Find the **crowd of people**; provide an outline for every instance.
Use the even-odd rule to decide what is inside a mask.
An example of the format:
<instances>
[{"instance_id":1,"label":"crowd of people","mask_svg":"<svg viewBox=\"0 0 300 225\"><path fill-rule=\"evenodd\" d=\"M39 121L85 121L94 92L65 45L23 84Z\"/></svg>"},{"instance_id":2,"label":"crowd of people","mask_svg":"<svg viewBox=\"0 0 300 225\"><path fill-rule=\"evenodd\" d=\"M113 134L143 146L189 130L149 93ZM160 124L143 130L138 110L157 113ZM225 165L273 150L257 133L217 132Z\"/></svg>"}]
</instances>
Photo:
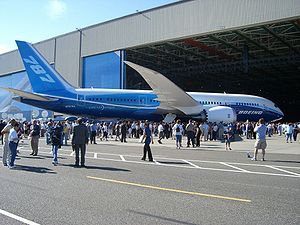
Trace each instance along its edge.
<instances>
[{"instance_id":1,"label":"crowd of people","mask_svg":"<svg viewBox=\"0 0 300 225\"><path fill-rule=\"evenodd\" d=\"M1 120L0 124L1 138L3 146L3 165L14 169L14 163L17 153L18 142L23 138L29 138L32 151L30 155L34 156L38 155L40 137L45 137L46 144L52 145L52 151L53 157L52 161L53 165L58 165L58 160L57 153L60 146L71 144L75 153L75 166L79 166L79 161L81 162L80 166L85 166L84 158L86 149L85 144L97 144L97 141L106 141L110 140L119 141L126 143L128 138L145 139L144 152L142 160L145 160L147 153L149 161L153 161L150 145L153 141L153 136L157 136L157 143L162 144L164 139L171 139L175 140L176 149L183 148L182 139L183 135L187 137L186 147L200 147L200 142L213 141L221 141L225 143L225 150L232 150L230 142L234 140L236 136L242 136L247 139L257 139L253 160L256 160L257 149L263 149L263 160L266 144L261 140L266 140L264 135L271 136L277 133L279 136L286 135L285 142L297 141L297 136L300 131L300 124L292 123L271 123L267 124L262 128L257 128L263 125L265 121L253 122L238 122L230 124L198 122L191 120L184 122L177 120L173 123L138 121L101 122L93 121L85 121L82 119L73 122L67 121L61 121L55 122L51 120L46 122L37 120L30 122L19 123L13 119L6 123ZM79 160L79 154L81 155L81 160Z\"/></svg>"}]
</instances>

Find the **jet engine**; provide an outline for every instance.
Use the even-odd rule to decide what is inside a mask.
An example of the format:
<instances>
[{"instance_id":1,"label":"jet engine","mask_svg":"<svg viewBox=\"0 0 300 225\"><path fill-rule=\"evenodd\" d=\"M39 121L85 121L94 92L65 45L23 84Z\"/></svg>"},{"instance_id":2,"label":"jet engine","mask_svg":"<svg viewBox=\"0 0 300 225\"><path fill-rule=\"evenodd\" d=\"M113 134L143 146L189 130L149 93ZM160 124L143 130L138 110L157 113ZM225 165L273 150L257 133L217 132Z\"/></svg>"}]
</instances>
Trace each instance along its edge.
<instances>
[{"instance_id":1,"label":"jet engine","mask_svg":"<svg viewBox=\"0 0 300 225\"><path fill-rule=\"evenodd\" d=\"M236 113L231 107L223 106L216 106L211 108L210 108L206 111L207 117L207 121L210 122L219 122L230 123L235 122L237 118Z\"/></svg>"}]
</instances>

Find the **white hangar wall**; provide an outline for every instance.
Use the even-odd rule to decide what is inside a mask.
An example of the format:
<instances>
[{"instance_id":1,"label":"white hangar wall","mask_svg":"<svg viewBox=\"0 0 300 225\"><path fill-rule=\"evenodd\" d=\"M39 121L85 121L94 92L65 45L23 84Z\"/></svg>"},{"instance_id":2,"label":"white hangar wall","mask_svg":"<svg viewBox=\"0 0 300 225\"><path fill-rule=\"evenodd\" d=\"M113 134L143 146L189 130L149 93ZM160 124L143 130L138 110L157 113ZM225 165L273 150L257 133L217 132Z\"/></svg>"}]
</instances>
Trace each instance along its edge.
<instances>
[{"instance_id":1,"label":"white hangar wall","mask_svg":"<svg viewBox=\"0 0 300 225\"><path fill-rule=\"evenodd\" d=\"M197 35L217 32L221 30L230 30L255 24L262 24L278 20L299 16L300 12L300 1L294 0L228 0L224 1L216 0L196 0L194 1L188 1L184 2L139 13L83 29L84 33L82 47L82 52L83 56L108 51L147 44Z\"/></svg>"},{"instance_id":2,"label":"white hangar wall","mask_svg":"<svg viewBox=\"0 0 300 225\"><path fill-rule=\"evenodd\" d=\"M170 40L174 40L182 38L228 30L233 30L238 28L267 23L271 21L279 21L300 16L300 0L228 0L224 1L216 0L194 0L192 1L182 1L168 5L145 11L102 23L63 35L35 44L35 45L50 63L55 63L55 68L64 76L67 81L76 86L80 86L81 74L81 57L117 50ZM21 60L17 51L14 51L0 55L0 76L10 74L24 69Z\"/></svg>"},{"instance_id":3,"label":"white hangar wall","mask_svg":"<svg viewBox=\"0 0 300 225\"><path fill-rule=\"evenodd\" d=\"M75 32L75 33L68 34L60 37L56 39L56 49L55 68L59 73L63 75L65 79L73 85L75 86L79 86L79 81L80 49L80 36L79 32Z\"/></svg>"}]
</instances>

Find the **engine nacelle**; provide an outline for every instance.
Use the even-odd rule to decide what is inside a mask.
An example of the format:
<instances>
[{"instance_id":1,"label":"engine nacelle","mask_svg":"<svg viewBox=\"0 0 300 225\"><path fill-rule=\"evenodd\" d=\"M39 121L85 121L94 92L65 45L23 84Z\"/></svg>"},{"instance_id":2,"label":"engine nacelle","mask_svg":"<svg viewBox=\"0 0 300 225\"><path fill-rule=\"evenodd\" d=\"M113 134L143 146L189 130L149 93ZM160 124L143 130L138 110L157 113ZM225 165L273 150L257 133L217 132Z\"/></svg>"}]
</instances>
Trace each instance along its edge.
<instances>
[{"instance_id":1,"label":"engine nacelle","mask_svg":"<svg viewBox=\"0 0 300 225\"><path fill-rule=\"evenodd\" d=\"M219 122L230 123L235 122L237 118L236 113L231 107L223 106L216 106L211 108L210 108L206 111L207 113L207 121L210 122Z\"/></svg>"}]
</instances>

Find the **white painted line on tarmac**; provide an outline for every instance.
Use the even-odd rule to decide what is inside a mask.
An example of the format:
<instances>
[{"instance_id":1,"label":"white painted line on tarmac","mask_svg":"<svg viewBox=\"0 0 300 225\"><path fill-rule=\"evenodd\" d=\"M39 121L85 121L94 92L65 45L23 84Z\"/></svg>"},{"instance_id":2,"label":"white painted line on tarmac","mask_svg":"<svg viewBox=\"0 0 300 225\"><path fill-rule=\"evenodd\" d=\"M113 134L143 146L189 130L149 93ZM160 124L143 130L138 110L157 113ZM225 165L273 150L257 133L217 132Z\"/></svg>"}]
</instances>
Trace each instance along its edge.
<instances>
[{"instance_id":1,"label":"white painted line on tarmac","mask_svg":"<svg viewBox=\"0 0 300 225\"><path fill-rule=\"evenodd\" d=\"M199 166L194 164L187 160L181 160L184 161L186 163L187 163L196 168L202 168Z\"/></svg>"},{"instance_id":2,"label":"white painted line on tarmac","mask_svg":"<svg viewBox=\"0 0 300 225\"><path fill-rule=\"evenodd\" d=\"M94 159L97 159L97 153L94 153Z\"/></svg>"},{"instance_id":3,"label":"white painted line on tarmac","mask_svg":"<svg viewBox=\"0 0 300 225\"><path fill-rule=\"evenodd\" d=\"M155 164L154 164L150 162L131 161L129 160L123 161L119 159L99 158L99 157L96 159L108 161L123 162L130 163L145 164L163 166L173 167L182 168L188 168L206 170L217 171L228 172L243 173L254 174L265 175L278 176L289 177L298 178L300 177L299 175L287 174L266 173L265 172L245 171L239 170L235 169L235 170L224 169L212 168L200 167L198 168L194 166L190 166L174 165L160 163L154 160ZM205 162L217 164L219 164L222 162L212 161L211 161L191 160L188 161L201 162ZM229 163L232 164L248 165L253 166L259 166L266 167L266 165L247 164L239 163ZM72 151L71 155L67 154L61 153L58 155L67 156L71 156L75 154ZM86 156L86 158L94 159L94 157L90 157ZM165 159L171 160L173 158L164 158ZM181 160L183 161L185 159L173 159L176 160ZM47 152L41 152L39 153L43 153L47 154ZM117 154L113 154L119 156L121 156ZM160 158L160 159L164 159L162 158Z\"/></svg>"},{"instance_id":4,"label":"white painted line on tarmac","mask_svg":"<svg viewBox=\"0 0 300 225\"><path fill-rule=\"evenodd\" d=\"M280 168L293 169L299 169L300 171L300 167L296 167L286 166L277 166L276 164L277 169L279 167Z\"/></svg>"},{"instance_id":5,"label":"white painted line on tarmac","mask_svg":"<svg viewBox=\"0 0 300 225\"><path fill-rule=\"evenodd\" d=\"M123 155L120 155L120 157L122 161L126 161Z\"/></svg>"},{"instance_id":6,"label":"white painted line on tarmac","mask_svg":"<svg viewBox=\"0 0 300 225\"><path fill-rule=\"evenodd\" d=\"M295 175L300 177L300 174L289 171L274 167L275 166L266 166L266 167L274 169L280 171L291 174Z\"/></svg>"},{"instance_id":7,"label":"white painted line on tarmac","mask_svg":"<svg viewBox=\"0 0 300 225\"><path fill-rule=\"evenodd\" d=\"M249 171L235 166L228 164L229 163L220 162L220 164L230 167L236 169L240 171L246 172L250 172Z\"/></svg>"},{"instance_id":8,"label":"white painted line on tarmac","mask_svg":"<svg viewBox=\"0 0 300 225\"><path fill-rule=\"evenodd\" d=\"M39 224L34 222L21 217L8 212L1 209L0 210L0 214L2 214L6 216L19 221L24 223L28 225L39 225Z\"/></svg>"},{"instance_id":9,"label":"white painted line on tarmac","mask_svg":"<svg viewBox=\"0 0 300 225\"><path fill-rule=\"evenodd\" d=\"M249 166L258 167L275 166L273 165L264 165L252 163L247 163L229 162L223 162L232 165L242 165ZM190 162L198 162L215 164L219 164L221 162L219 161L208 161L192 159L186 159ZM170 160L182 160L184 159L174 158L168 158L164 156L159 155L155 155L156 158ZM294 167L286 166L276 165L276 168L296 169L300 169L300 167ZM120 156L119 154L109 153L98 153L96 154L105 155ZM72 150L66 149L60 149L60 153L62 151L70 152L74 152L72 156L76 153ZM140 155L131 155L123 154L123 156L128 157L140 157ZM40 147L38 148L48 149L52 149L49 147ZM87 153L94 153L92 152L88 152L87 150ZM23 148L25 147L21 147L19 148ZM50 153L52 154L52 150ZM27 151L31 151L29 150L27 150ZM26 152L26 148L25 150Z\"/></svg>"}]
</instances>

